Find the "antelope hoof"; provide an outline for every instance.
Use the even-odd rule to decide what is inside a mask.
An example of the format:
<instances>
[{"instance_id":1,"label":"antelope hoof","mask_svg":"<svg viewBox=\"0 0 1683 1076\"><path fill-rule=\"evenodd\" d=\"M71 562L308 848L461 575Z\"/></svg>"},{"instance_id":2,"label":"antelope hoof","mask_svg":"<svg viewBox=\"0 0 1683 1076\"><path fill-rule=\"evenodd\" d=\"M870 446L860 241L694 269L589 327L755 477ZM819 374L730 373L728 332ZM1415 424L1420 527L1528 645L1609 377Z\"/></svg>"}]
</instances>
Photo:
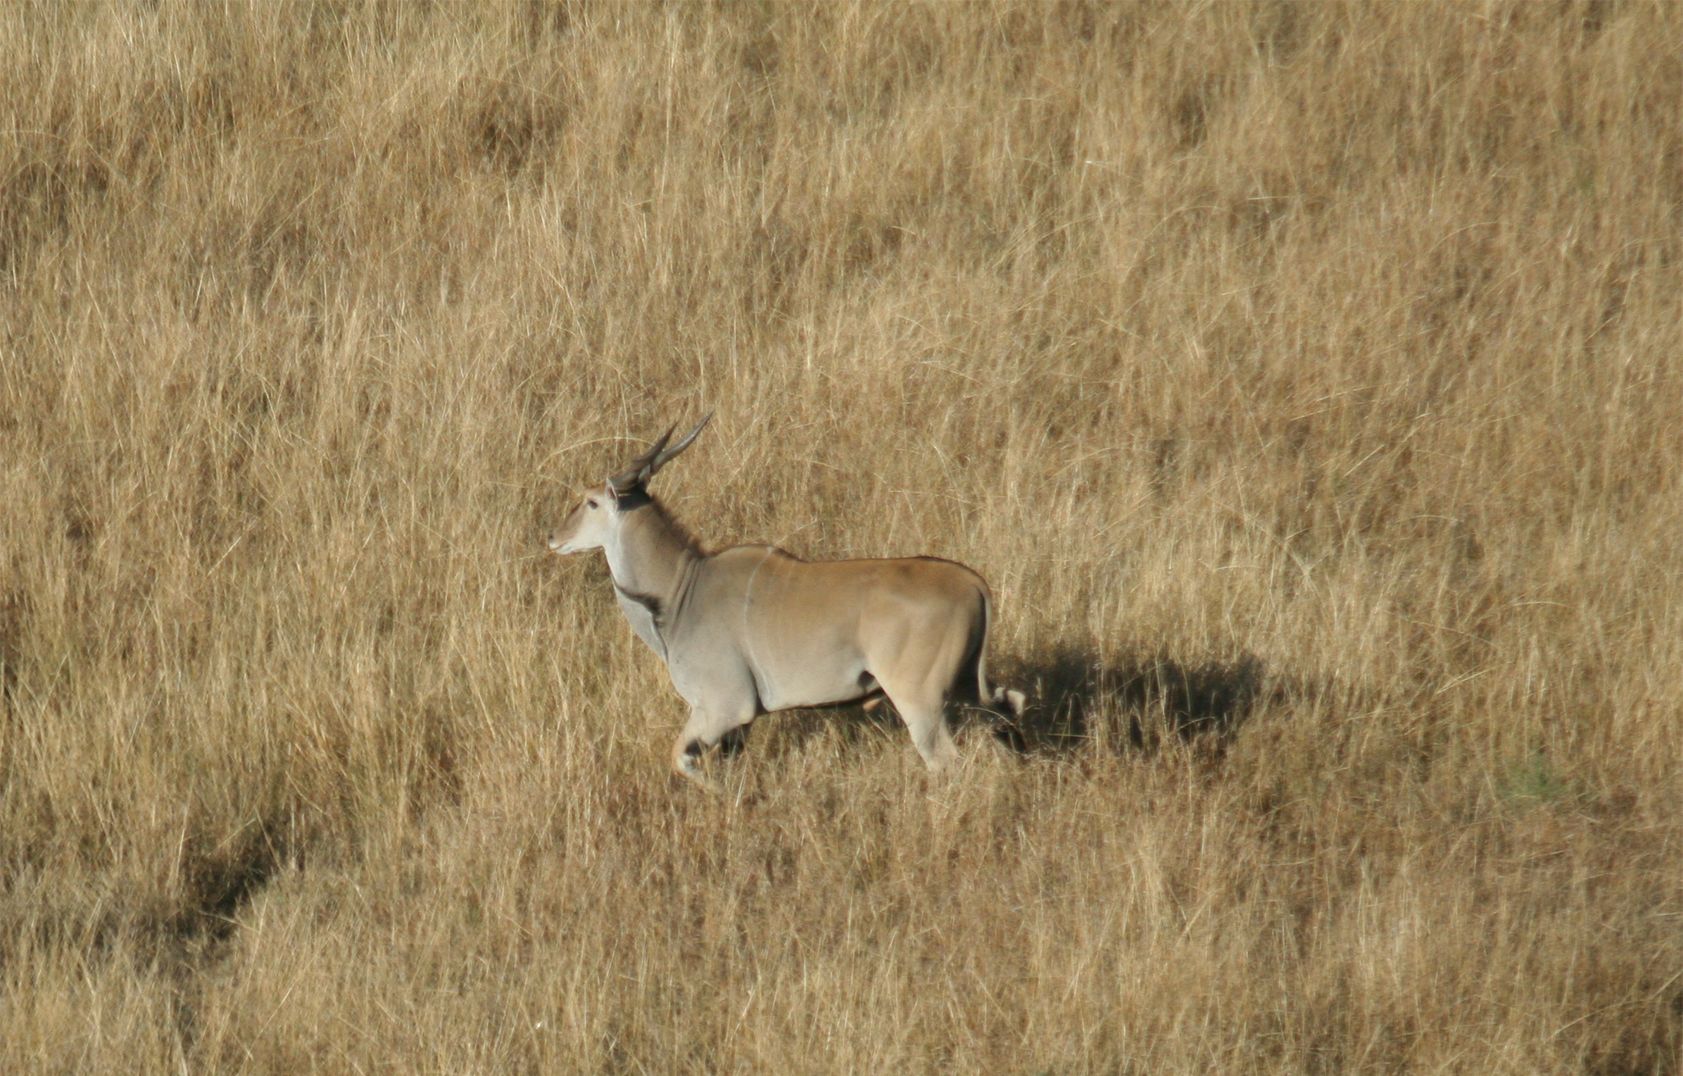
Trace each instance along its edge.
<instances>
[{"instance_id":1,"label":"antelope hoof","mask_svg":"<svg viewBox=\"0 0 1683 1076\"><path fill-rule=\"evenodd\" d=\"M711 794L721 796L724 792L723 786L702 772L697 763L699 754L686 749L680 751L674 759L674 771Z\"/></svg>"}]
</instances>

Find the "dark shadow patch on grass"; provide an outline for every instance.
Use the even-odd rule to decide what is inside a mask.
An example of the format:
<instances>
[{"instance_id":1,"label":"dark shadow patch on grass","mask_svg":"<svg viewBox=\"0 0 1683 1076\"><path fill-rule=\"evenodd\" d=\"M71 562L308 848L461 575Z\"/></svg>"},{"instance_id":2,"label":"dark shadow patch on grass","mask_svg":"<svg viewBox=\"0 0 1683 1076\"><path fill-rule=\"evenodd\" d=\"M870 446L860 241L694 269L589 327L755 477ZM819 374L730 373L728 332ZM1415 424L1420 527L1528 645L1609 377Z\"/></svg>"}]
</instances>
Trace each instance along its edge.
<instances>
[{"instance_id":1,"label":"dark shadow patch on grass","mask_svg":"<svg viewBox=\"0 0 1683 1076\"><path fill-rule=\"evenodd\" d=\"M1018 663L1008 671L1006 683L1029 694L1028 706L1013 727L1022 750L1029 753L1067 752L1094 745L1117 751L1151 751L1169 740L1223 745L1263 702L1287 696L1292 693L1267 675L1263 662L1252 654L1191 664L1162 655L1145 655L1106 661L1092 648L1060 647L1040 658Z\"/></svg>"},{"instance_id":2,"label":"dark shadow patch on grass","mask_svg":"<svg viewBox=\"0 0 1683 1076\"><path fill-rule=\"evenodd\" d=\"M8 715L12 713L18 688L18 667L28 629L27 596L20 588L0 593L0 711Z\"/></svg>"},{"instance_id":3,"label":"dark shadow patch on grass","mask_svg":"<svg viewBox=\"0 0 1683 1076\"><path fill-rule=\"evenodd\" d=\"M253 826L225 847L207 855L194 867L191 899L176 912L152 924L159 951L167 954L175 983L171 1011L177 1035L189 1053L198 1041L201 1029L200 1011L207 982L207 973L225 959L233 942L240 914L285 865L299 862L284 827L264 823Z\"/></svg>"},{"instance_id":4,"label":"dark shadow patch on grass","mask_svg":"<svg viewBox=\"0 0 1683 1076\"><path fill-rule=\"evenodd\" d=\"M867 711L863 704L851 704L832 707L795 709L760 716L753 726L768 725L754 734L754 739L770 748L770 758L801 751L816 737L837 736L844 747L850 750L885 736L905 738L904 727L892 705L885 700ZM722 755L733 756L743 750L746 730L739 729L721 743Z\"/></svg>"},{"instance_id":5,"label":"dark shadow patch on grass","mask_svg":"<svg viewBox=\"0 0 1683 1076\"><path fill-rule=\"evenodd\" d=\"M163 924L164 933L175 938L186 955L201 962L216 956L233 934L239 914L292 857L286 841L270 826L256 826L253 833L224 853L210 856L198 865L195 876L193 901Z\"/></svg>"},{"instance_id":6,"label":"dark shadow patch on grass","mask_svg":"<svg viewBox=\"0 0 1683 1076\"><path fill-rule=\"evenodd\" d=\"M1260 659L1247 653L1231 659L1189 663L1158 654L1106 661L1090 648L1060 647L1033 661L1005 662L994 684L1024 692L1028 698L1024 713L1018 718L966 703L951 706L954 729L982 727L1013 752L1024 755L1070 753L1090 746L1118 753L1155 751L1167 742L1194 744L1219 752L1262 704L1300 696L1289 681L1270 674ZM907 735L893 704L885 700L869 710L860 705L788 711L760 717L754 724L771 723L752 737L774 757L803 750L816 737L836 737L848 749ZM740 754L745 740L742 729L721 743L721 756Z\"/></svg>"}]
</instances>

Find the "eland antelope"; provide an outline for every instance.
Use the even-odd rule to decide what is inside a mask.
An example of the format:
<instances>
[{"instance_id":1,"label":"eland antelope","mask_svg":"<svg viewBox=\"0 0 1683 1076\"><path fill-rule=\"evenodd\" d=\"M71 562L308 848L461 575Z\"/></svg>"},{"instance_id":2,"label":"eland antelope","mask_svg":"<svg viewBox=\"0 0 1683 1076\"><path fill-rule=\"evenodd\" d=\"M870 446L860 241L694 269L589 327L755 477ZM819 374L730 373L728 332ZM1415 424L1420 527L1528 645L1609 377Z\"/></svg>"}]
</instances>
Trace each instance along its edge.
<instances>
[{"instance_id":1,"label":"eland antelope","mask_svg":"<svg viewBox=\"0 0 1683 1076\"><path fill-rule=\"evenodd\" d=\"M672 765L681 775L712 788L697 768L700 754L766 712L889 698L902 717L920 756L935 771L958 757L945 714L949 699L957 698L1020 715L1024 696L989 685L985 670L986 637L992 608L989 587L977 573L961 564L931 557L808 562L770 545L747 545L708 552L648 493L648 482L670 461L690 446L711 418L711 413L669 448L673 428L598 489L592 489L547 540L550 550L560 555L603 549L618 603L636 634L666 662L673 685L691 711L675 746Z\"/></svg>"}]
</instances>

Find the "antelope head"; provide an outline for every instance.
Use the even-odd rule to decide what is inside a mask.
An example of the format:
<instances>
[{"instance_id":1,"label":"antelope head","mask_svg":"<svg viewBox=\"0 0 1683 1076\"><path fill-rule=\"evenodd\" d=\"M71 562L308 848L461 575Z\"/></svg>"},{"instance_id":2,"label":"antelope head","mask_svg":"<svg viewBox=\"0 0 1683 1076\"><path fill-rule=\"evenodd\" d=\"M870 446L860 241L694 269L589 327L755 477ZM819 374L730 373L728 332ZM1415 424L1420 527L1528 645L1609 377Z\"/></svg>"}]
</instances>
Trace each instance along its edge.
<instances>
[{"instance_id":1,"label":"antelope head","mask_svg":"<svg viewBox=\"0 0 1683 1076\"><path fill-rule=\"evenodd\" d=\"M607 478L602 487L588 490L581 501L566 518L549 536L548 545L552 552L563 555L605 547L613 540L624 513L647 502L647 483L669 462L689 447L713 416L710 412L675 444L668 445L675 427L671 427L645 451L623 469Z\"/></svg>"}]
</instances>

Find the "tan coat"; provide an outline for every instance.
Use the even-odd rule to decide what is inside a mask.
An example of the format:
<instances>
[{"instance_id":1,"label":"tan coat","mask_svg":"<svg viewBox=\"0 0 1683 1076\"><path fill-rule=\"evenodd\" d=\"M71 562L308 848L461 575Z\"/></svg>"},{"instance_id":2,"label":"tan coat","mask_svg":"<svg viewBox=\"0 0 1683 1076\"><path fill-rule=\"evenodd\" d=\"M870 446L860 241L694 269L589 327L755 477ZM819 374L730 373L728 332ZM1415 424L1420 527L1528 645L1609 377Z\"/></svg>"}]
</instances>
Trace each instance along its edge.
<instances>
[{"instance_id":1,"label":"tan coat","mask_svg":"<svg viewBox=\"0 0 1683 1076\"><path fill-rule=\"evenodd\" d=\"M664 437L634 468L587 497L550 538L550 548L560 554L603 548L618 601L633 629L666 663L674 686L692 712L673 750L676 770L705 784L695 766L699 754L764 712L858 701L882 692L896 706L923 760L934 770L957 758L946 715L948 701L960 700L1020 712L1023 696L991 687L985 672L986 639L991 609L990 589L978 574L961 564L930 557L808 562L770 546L742 546L706 553L645 490L652 472L692 441L700 426L663 457Z\"/></svg>"}]
</instances>

